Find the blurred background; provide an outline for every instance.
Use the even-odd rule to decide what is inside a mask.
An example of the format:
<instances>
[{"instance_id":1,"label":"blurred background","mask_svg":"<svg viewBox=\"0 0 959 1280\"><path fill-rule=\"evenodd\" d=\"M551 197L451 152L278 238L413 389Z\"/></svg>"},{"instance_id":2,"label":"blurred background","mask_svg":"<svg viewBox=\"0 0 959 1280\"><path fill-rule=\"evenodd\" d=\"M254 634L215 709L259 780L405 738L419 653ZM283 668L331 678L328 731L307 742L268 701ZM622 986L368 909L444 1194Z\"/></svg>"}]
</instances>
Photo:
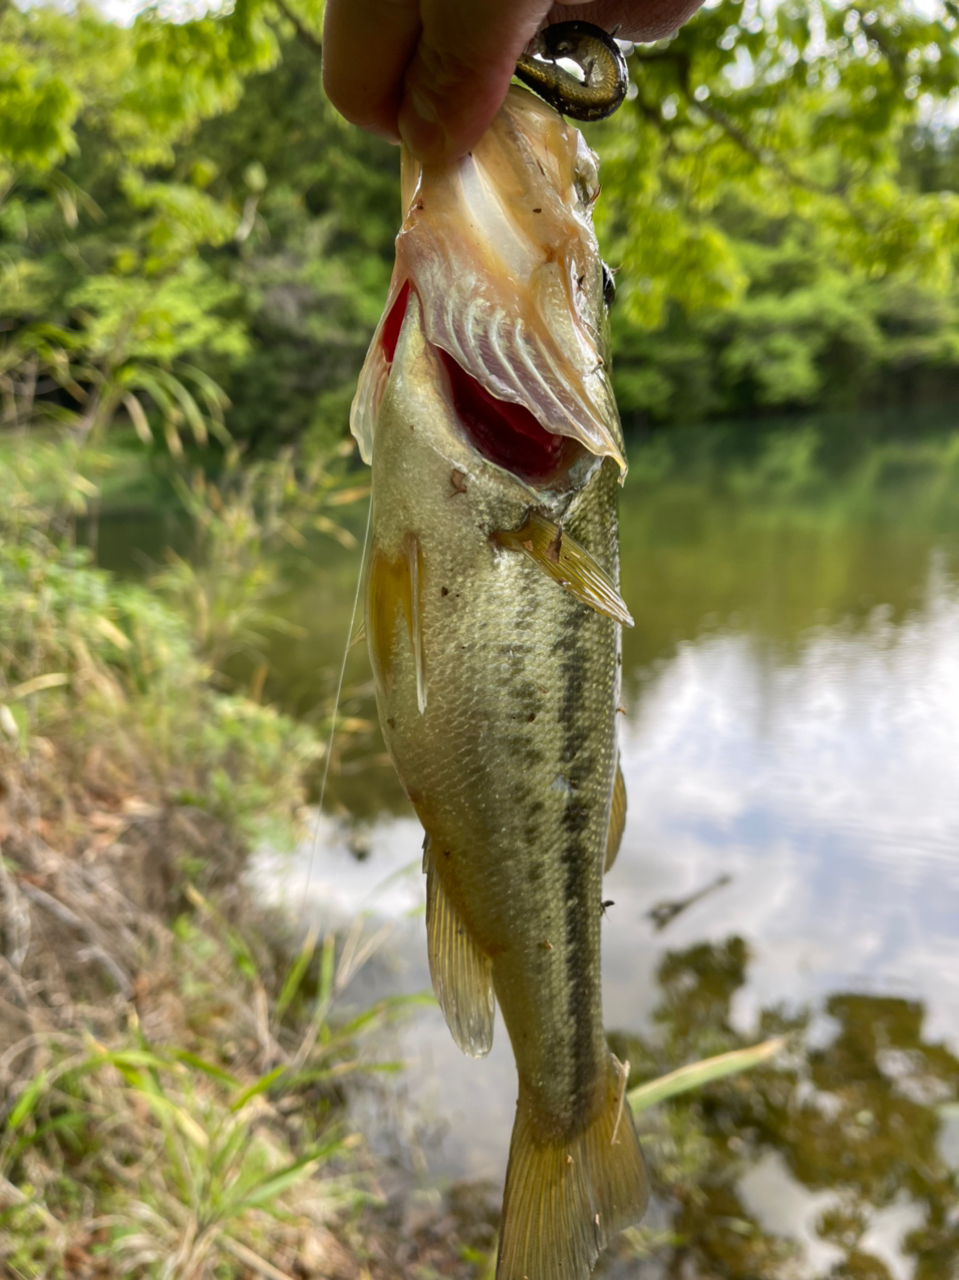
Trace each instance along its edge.
<instances>
[{"instance_id":1,"label":"blurred background","mask_svg":"<svg viewBox=\"0 0 959 1280\"><path fill-rule=\"evenodd\" d=\"M461 1058L426 990L418 827L384 754L354 604L369 489L346 423L357 374L386 294L399 215L398 152L339 120L320 90L321 5L312 0L237 0L231 9L0 3L0 1272L15 1277L490 1277L516 1082L502 1025L488 1061ZM637 622L624 637L623 763L631 806L604 927L605 1011L611 1042L639 1085L689 1063L782 1034L786 1047L770 1064L657 1105L638 1117L655 1189L649 1217L604 1257L601 1274L652 1280L949 1280L959 1276L959 447L959 9L952 3L718 2L669 40L630 51L630 97L615 118L585 130L602 163L597 233L616 276L612 367L632 467L622 497L623 594Z\"/></svg>"}]
</instances>

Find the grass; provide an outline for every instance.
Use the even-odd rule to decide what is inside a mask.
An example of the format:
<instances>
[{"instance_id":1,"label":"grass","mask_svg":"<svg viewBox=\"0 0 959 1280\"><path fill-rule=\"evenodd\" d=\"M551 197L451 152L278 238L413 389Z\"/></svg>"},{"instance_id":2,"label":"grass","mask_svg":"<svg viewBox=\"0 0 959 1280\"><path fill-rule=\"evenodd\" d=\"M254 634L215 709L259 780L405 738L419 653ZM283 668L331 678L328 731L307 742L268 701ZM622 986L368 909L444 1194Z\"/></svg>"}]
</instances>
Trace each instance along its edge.
<instances>
[{"instance_id":1,"label":"grass","mask_svg":"<svg viewBox=\"0 0 959 1280\"><path fill-rule=\"evenodd\" d=\"M0 1145L0 1262L15 1276L68 1276L79 1258L95 1259L102 1275L142 1275L177 1280L246 1272L287 1278L304 1250L316 1259L333 1217L360 1204L366 1195L350 1154L358 1141L343 1124L341 1084L348 1075L391 1066L370 1061L360 1053L363 1033L402 1012L407 1001L381 1001L352 1018L336 1021L332 1010L362 957L355 940L342 946L338 964L332 934L316 953L316 937L310 936L277 991L267 992L241 936L193 891L205 928L182 921L168 940L168 967L142 978L124 1027L115 1027L106 1044L83 1026L29 1034L0 1057L0 1071L20 1078L9 1094ZM311 971L319 983L307 1001L310 1017L288 1018Z\"/></svg>"},{"instance_id":2,"label":"grass","mask_svg":"<svg viewBox=\"0 0 959 1280\"><path fill-rule=\"evenodd\" d=\"M6 946L0 976L0 1272L14 1276L145 1276L184 1280L226 1275L290 1276L301 1253L315 1257L321 1275L323 1249L336 1246L326 1227L332 1216L357 1207L368 1193L344 1114L344 1081L396 1067L373 1058L369 1033L403 1014L413 1001L387 998L352 1014L341 1005L350 980L377 942L357 925L345 938L308 936L290 963L275 922L259 917L233 885L216 885L230 858L237 867L242 854L223 845L226 829L198 809L178 805L174 812L122 814L102 834L62 850L48 821L49 842L29 823L29 802L45 798L23 774L0 808L4 831L0 886ZM167 892L157 897L140 883L162 863ZM190 878L196 867L212 885L209 898ZM0 777L9 778L10 750L0 753Z\"/></svg>"},{"instance_id":3,"label":"grass","mask_svg":"<svg viewBox=\"0 0 959 1280\"><path fill-rule=\"evenodd\" d=\"M255 653L268 617L269 574L260 567L274 543L294 541L301 526L338 533L324 506L346 492L317 466L300 476L288 457L214 486L196 476L182 488L203 545L200 565L173 561L154 585L127 584L100 570L71 537L72 522L96 499L97 458L68 444L58 453L47 441L39 449L7 447L0 462L0 924L4 942L0 982L0 1271L11 1276L152 1276L181 1280L240 1275L287 1276L308 1257L316 1275L338 1246L326 1227L333 1212L357 1206L366 1192L344 1116L344 1079L391 1066L371 1059L367 1032L404 1012L405 1001L384 1001L349 1016L341 1008L346 985L370 948L360 935L308 939L290 964L282 927L257 913L241 888L242 865L255 840L293 841L304 801L303 772L324 750L314 733L232 685L220 667L236 648Z\"/></svg>"}]
</instances>

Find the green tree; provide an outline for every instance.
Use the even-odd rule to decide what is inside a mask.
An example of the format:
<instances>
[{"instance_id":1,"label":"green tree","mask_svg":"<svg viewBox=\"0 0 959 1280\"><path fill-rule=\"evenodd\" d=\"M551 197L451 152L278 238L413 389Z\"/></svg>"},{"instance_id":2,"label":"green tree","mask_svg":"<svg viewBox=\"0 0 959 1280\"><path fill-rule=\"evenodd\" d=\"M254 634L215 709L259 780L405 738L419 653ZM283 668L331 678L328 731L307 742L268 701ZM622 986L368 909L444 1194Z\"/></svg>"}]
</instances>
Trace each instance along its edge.
<instances>
[{"instance_id":1,"label":"green tree","mask_svg":"<svg viewBox=\"0 0 959 1280\"><path fill-rule=\"evenodd\" d=\"M341 121L323 97L319 80L320 5L291 7L283 0L247 0L180 24L147 9L125 30L83 6L70 14L42 7L21 10L8 0L0 13L0 386L6 422L52 417L91 431L124 412L145 440L158 428L177 452L184 429L200 443L222 427L264 449L304 436L325 440L343 433L356 373L385 294L397 220L396 152ZM946 106L959 69L952 9L923 16L888 2L871 7L793 0L766 12L751 1L721 0L671 39L633 52L634 94L616 117L590 131L604 164L599 229L609 260L622 269L614 329L617 387L626 423L809 408L942 399L959 388L954 266L957 220L954 149Z\"/></svg>"},{"instance_id":2,"label":"green tree","mask_svg":"<svg viewBox=\"0 0 959 1280\"><path fill-rule=\"evenodd\" d=\"M623 274L614 329L620 401L625 414L668 420L796 406L840 407L886 398L905 370L930 369L934 376L907 392L932 398L959 389L954 294L959 201L953 189L946 105L957 80L956 18L950 6L929 17L897 5L787 3L765 12L755 4L728 0L702 13L670 41L634 52L635 93L616 119L595 132L604 162L600 226L607 253Z\"/></svg>"},{"instance_id":3,"label":"green tree","mask_svg":"<svg viewBox=\"0 0 959 1280\"><path fill-rule=\"evenodd\" d=\"M68 14L43 6L22 11L8 3L0 13L0 329L5 335L0 355L0 379L6 424L49 418L68 422L86 435L110 420L122 403L144 439L151 431L137 393L148 395L173 448L179 448L179 424L186 423L200 442L222 423L223 396L204 370L190 366L189 356L198 351L239 356L247 341L242 327L223 314L237 288L211 268L201 251L234 235L239 214L229 203L210 198L204 170L178 171L175 150L203 120L236 104L245 75L272 64L277 55L277 39L258 11L239 6L230 14L175 25L146 9L129 30L110 23L86 5Z\"/></svg>"}]
</instances>

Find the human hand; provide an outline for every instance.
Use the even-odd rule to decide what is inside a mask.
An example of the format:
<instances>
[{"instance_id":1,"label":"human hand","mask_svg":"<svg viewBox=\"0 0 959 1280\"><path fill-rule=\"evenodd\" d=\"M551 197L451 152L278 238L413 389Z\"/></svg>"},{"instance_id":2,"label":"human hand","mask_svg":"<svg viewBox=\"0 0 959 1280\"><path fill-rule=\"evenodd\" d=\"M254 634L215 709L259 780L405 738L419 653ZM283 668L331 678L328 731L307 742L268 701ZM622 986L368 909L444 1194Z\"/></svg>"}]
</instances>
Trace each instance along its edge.
<instances>
[{"instance_id":1,"label":"human hand","mask_svg":"<svg viewBox=\"0 0 959 1280\"><path fill-rule=\"evenodd\" d=\"M327 0L323 36L323 73L325 90L336 108L350 121L397 143L401 137L419 159L433 161L451 159L466 152L484 132L503 101L518 57L546 20L583 19L617 32L623 39L655 40L670 34L698 9L703 0L590 0L586 3L553 3L549 0Z\"/></svg>"}]
</instances>

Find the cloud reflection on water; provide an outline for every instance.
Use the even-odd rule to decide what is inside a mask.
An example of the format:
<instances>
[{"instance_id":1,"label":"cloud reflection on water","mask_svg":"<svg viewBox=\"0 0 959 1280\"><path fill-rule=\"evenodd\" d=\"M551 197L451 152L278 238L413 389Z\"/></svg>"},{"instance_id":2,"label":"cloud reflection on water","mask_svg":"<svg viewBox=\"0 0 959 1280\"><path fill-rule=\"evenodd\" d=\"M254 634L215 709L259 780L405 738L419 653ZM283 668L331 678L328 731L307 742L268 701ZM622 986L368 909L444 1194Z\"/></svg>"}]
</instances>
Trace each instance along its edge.
<instances>
[{"instance_id":1,"label":"cloud reflection on water","mask_svg":"<svg viewBox=\"0 0 959 1280\"><path fill-rule=\"evenodd\" d=\"M941 572L932 570L925 604L894 626L879 609L863 628L823 627L807 634L796 658L784 662L748 634L724 633L684 643L632 707L621 738L630 809L624 848L608 882L610 895L636 919L654 896L683 896L725 872L734 880L677 919L667 937L671 946L737 931L755 943L756 961L738 1013L744 1021L759 1005L788 998L803 999L848 986L920 995L929 1003L932 1030L959 1039L959 595ZM607 947L615 949L615 930L607 930ZM617 999L620 1019L628 1012Z\"/></svg>"}]
</instances>

